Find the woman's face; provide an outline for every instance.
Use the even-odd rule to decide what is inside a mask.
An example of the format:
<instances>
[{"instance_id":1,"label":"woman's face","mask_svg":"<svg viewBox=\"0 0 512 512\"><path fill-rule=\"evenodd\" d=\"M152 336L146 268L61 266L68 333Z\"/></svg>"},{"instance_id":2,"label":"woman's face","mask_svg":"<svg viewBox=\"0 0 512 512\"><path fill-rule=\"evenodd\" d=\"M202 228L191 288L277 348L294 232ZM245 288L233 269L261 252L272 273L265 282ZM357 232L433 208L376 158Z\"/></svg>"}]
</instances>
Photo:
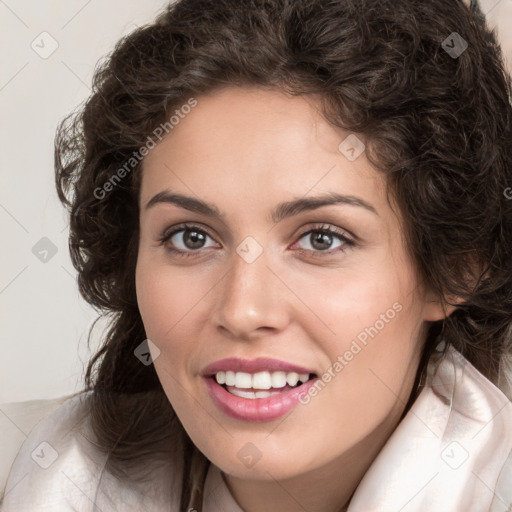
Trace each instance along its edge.
<instances>
[{"instance_id":1,"label":"woman's face","mask_svg":"<svg viewBox=\"0 0 512 512\"><path fill-rule=\"evenodd\" d=\"M399 220L386 201L384 176L373 169L348 132L329 125L318 112L316 100L248 87L228 88L197 98L197 103L145 158L140 197L140 241L136 277L138 303L148 338L154 345L154 364L166 395L195 445L216 465L235 478L286 479L353 460L368 465L397 424L412 389L427 322L442 318L442 311L420 284L402 238ZM187 196L182 201L172 201L173 195ZM307 380L297 388L296 379Z\"/></svg>"}]
</instances>

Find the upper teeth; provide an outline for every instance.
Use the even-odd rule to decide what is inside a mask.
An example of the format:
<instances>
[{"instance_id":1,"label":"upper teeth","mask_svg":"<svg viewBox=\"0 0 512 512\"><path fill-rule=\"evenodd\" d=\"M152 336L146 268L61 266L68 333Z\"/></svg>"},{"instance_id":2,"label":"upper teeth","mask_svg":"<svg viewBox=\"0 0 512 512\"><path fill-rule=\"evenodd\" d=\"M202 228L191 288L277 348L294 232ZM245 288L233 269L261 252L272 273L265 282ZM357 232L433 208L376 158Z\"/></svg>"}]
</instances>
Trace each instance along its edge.
<instances>
[{"instance_id":1,"label":"upper teeth","mask_svg":"<svg viewBox=\"0 0 512 512\"><path fill-rule=\"evenodd\" d=\"M218 371L215 376L218 383L239 388L267 389L274 388L281 388L287 385L294 387L299 381L303 383L309 379L309 374L299 374L295 372L287 372L280 371L272 372L264 371L253 374L243 372L223 371Z\"/></svg>"}]
</instances>

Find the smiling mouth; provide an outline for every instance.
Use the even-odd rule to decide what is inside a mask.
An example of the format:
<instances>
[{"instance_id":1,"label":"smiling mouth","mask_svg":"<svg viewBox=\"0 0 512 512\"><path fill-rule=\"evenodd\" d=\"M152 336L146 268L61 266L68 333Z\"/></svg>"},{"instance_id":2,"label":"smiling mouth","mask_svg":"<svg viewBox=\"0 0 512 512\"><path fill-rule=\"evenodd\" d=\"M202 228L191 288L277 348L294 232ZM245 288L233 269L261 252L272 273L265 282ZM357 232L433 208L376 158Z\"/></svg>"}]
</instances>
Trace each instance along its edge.
<instances>
[{"instance_id":1,"label":"smiling mouth","mask_svg":"<svg viewBox=\"0 0 512 512\"><path fill-rule=\"evenodd\" d=\"M220 371L211 377L229 393L238 397L249 399L264 399L274 395L278 395L288 390L298 388L310 380L317 376L313 373L302 373L278 371L265 371L254 373L227 371Z\"/></svg>"}]
</instances>

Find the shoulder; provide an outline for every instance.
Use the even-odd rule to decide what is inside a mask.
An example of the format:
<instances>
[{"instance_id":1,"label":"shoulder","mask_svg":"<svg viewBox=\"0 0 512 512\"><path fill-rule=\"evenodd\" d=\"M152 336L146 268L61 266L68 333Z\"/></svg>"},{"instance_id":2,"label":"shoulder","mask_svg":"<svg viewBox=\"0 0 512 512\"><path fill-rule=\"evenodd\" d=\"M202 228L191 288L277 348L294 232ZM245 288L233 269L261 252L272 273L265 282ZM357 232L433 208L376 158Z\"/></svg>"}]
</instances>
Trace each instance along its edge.
<instances>
[{"instance_id":1,"label":"shoulder","mask_svg":"<svg viewBox=\"0 0 512 512\"><path fill-rule=\"evenodd\" d=\"M87 438L88 393L72 396L41 420L32 430L22 445L10 470L2 503L2 511L11 512L26 510L42 511L47 510L72 510L71 505L75 506L80 505L79 510L90 510L85 501L93 489L94 482L93 475L98 473L104 463L104 456L91 444Z\"/></svg>"},{"instance_id":2,"label":"shoulder","mask_svg":"<svg viewBox=\"0 0 512 512\"><path fill-rule=\"evenodd\" d=\"M103 512L114 511L158 510L169 509L169 502L178 502L175 490L170 485L179 470L178 461L170 461L166 467L148 471L152 478L148 481L136 483L121 481L106 470L108 455L99 449L90 422L90 404L91 392L76 394L64 402L35 426L21 447L11 468L0 508L1 512L46 512L96 511L99 507Z\"/></svg>"},{"instance_id":3,"label":"shoulder","mask_svg":"<svg viewBox=\"0 0 512 512\"><path fill-rule=\"evenodd\" d=\"M48 415L73 395L67 395L56 398L48 399L35 399L27 401L9 402L0 405L0 479L0 503L4 492L4 488L11 466L27 436L38 422Z\"/></svg>"},{"instance_id":4,"label":"shoulder","mask_svg":"<svg viewBox=\"0 0 512 512\"><path fill-rule=\"evenodd\" d=\"M497 512L512 509L512 405L508 397L453 348L449 347L445 354L434 354L429 364L425 386L411 408L392 434L363 478L351 502L350 512L373 510L401 510L413 512L427 510L449 511L456 510Z\"/></svg>"}]
</instances>

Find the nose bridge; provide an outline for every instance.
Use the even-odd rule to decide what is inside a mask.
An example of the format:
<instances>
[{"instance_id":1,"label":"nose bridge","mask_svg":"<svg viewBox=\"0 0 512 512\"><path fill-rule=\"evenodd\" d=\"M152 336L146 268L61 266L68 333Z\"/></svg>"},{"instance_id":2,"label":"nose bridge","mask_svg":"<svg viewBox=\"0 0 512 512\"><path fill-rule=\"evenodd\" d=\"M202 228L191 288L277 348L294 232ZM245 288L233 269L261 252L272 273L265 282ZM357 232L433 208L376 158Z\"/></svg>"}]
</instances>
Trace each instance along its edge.
<instances>
[{"instance_id":1,"label":"nose bridge","mask_svg":"<svg viewBox=\"0 0 512 512\"><path fill-rule=\"evenodd\" d=\"M287 323L285 302L280 298L284 291L282 285L270 269L271 265L270 251L264 247L252 237L247 237L237 247L231 258L231 267L223 280L223 285L218 304L218 314L217 323L238 338L250 337L257 330L261 328L281 330Z\"/></svg>"}]
</instances>

